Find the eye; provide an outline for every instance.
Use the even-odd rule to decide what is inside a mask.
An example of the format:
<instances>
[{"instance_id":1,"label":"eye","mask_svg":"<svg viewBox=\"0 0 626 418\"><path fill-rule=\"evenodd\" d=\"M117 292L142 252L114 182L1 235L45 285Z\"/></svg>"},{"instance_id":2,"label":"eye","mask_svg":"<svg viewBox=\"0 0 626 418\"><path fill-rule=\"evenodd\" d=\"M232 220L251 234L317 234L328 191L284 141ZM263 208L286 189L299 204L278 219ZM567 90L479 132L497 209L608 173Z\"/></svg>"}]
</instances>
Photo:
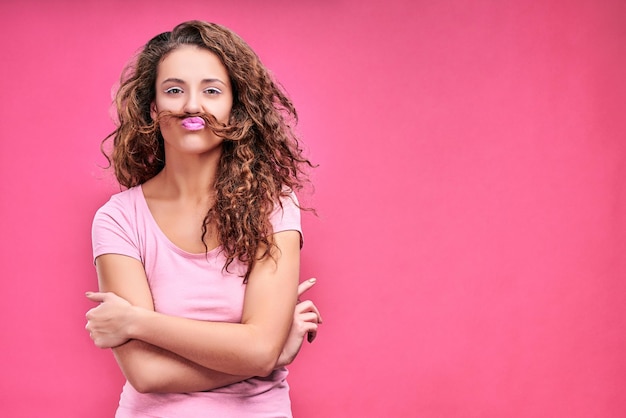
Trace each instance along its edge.
<instances>
[{"instance_id":1,"label":"eye","mask_svg":"<svg viewBox=\"0 0 626 418\"><path fill-rule=\"evenodd\" d=\"M178 94L183 93L183 90L181 88L177 87L171 87L165 90L166 95L167 94Z\"/></svg>"},{"instance_id":2,"label":"eye","mask_svg":"<svg viewBox=\"0 0 626 418\"><path fill-rule=\"evenodd\" d=\"M222 92L221 90L215 87L210 87L206 89L205 88L204 92L210 95L214 95L221 94Z\"/></svg>"}]
</instances>

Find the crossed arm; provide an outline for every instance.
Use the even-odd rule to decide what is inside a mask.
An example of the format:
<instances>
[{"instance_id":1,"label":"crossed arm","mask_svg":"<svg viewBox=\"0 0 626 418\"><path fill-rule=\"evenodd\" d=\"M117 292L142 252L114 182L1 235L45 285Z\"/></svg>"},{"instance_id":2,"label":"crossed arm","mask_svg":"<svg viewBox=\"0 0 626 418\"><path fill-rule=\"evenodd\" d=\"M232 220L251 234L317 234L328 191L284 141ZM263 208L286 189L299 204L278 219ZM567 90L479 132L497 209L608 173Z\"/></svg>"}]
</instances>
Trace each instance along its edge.
<instances>
[{"instance_id":1,"label":"crossed arm","mask_svg":"<svg viewBox=\"0 0 626 418\"><path fill-rule=\"evenodd\" d=\"M139 261L125 256L110 254L99 256L96 263L101 293L88 293L90 299L102 303L87 313L87 328L96 345L102 348L112 348L121 370L132 385L140 392L188 392L209 390L243 380L249 377L267 375L278 365L287 364L293 360L306 333L316 331L320 314L312 303L306 301L296 306L300 235L294 231L285 231L274 235L277 247L273 260L269 258L256 263L251 273L246 290L242 320L240 324L200 321L166 315L155 312L150 291L143 267ZM313 282L309 282L299 289L305 291ZM293 324L294 310L297 320Z\"/></svg>"}]
</instances>

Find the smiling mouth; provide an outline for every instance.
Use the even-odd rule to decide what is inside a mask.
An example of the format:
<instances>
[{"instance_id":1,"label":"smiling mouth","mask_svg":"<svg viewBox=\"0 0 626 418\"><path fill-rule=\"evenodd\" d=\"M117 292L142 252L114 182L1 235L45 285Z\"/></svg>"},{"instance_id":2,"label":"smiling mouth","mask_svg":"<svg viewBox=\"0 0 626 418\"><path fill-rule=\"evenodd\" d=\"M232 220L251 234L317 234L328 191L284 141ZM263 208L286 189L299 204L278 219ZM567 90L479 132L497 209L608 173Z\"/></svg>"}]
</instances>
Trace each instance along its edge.
<instances>
[{"instance_id":1,"label":"smiling mouth","mask_svg":"<svg viewBox=\"0 0 626 418\"><path fill-rule=\"evenodd\" d=\"M182 120L182 125L185 129L194 131L197 130L203 129L205 126L205 122L202 118L198 117L190 117Z\"/></svg>"}]
</instances>

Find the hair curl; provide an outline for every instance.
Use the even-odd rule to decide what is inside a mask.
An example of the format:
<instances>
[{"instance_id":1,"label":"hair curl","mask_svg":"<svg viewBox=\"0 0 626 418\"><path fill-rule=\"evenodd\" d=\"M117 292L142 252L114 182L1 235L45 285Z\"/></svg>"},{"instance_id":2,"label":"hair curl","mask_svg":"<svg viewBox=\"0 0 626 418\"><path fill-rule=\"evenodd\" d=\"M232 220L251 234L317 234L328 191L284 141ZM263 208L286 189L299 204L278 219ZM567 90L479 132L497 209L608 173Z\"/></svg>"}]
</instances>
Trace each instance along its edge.
<instances>
[{"instance_id":1,"label":"hair curl","mask_svg":"<svg viewBox=\"0 0 626 418\"><path fill-rule=\"evenodd\" d=\"M233 90L233 104L228 125L221 125L210 115L202 115L215 133L225 139L214 187L216 200L204 219L201 238L204 244L208 229L214 231L226 257L225 270L235 259L247 265L244 282L248 279L253 264L260 249L264 250L259 259L269 256L273 245L272 228L269 217L282 196L287 196L290 190L299 191L307 180L303 167L312 165L303 153L293 129L298 119L296 110L291 101L273 79L256 54L238 35L220 25L198 21L190 21L178 25L172 31L157 35L148 42L123 72L115 99L117 110L117 127L102 143L113 137L113 147L110 155L103 150L121 186L130 188L146 182L160 172L165 165L164 144L158 126L158 121L151 118L150 107L155 98L157 70L159 63L172 51L183 45L192 45L209 50L219 57L227 70Z\"/></svg>"}]
</instances>

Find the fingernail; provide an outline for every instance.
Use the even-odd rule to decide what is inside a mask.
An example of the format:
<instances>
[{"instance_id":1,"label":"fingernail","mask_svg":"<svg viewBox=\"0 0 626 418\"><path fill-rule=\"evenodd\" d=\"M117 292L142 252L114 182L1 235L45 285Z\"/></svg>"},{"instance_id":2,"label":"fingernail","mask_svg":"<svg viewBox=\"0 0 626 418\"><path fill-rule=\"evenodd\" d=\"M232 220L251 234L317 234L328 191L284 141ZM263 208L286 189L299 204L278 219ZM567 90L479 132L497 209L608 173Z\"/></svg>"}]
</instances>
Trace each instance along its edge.
<instances>
[{"instance_id":1,"label":"fingernail","mask_svg":"<svg viewBox=\"0 0 626 418\"><path fill-rule=\"evenodd\" d=\"M315 283L316 282L316 278L310 278L309 281L311 283Z\"/></svg>"}]
</instances>

